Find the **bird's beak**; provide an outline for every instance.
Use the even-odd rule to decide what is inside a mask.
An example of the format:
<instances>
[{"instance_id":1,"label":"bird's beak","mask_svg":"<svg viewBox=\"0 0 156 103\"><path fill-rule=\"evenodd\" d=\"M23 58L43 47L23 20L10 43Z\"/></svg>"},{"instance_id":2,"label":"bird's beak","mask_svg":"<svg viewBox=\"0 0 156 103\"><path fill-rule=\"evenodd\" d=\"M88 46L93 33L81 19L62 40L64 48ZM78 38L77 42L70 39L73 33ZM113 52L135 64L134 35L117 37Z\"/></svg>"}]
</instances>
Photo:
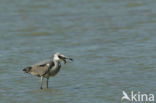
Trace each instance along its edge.
<instances>
[{"instance_id":1,"label":"bird's beak","mask_svg":"<svg viewBox=\"0 0 156 103\"><path fill-rule=\"evenodd\" d=\"M66 61L66 59L63 59L64 64L68 63Z\"/></svg>"},{"instance_id":2,"label":"bird's beak","mask_svg":"<svg viewBox=\"0 0 156 103\"><path fill-rule=\"evenodd\" d=\"M73 59L65 56L64 55L60 55L59 58L63 60L64 64L65 64L68 62L65 60L69 59L67 60L73 61Z\"/></svg>"}]
</instances>

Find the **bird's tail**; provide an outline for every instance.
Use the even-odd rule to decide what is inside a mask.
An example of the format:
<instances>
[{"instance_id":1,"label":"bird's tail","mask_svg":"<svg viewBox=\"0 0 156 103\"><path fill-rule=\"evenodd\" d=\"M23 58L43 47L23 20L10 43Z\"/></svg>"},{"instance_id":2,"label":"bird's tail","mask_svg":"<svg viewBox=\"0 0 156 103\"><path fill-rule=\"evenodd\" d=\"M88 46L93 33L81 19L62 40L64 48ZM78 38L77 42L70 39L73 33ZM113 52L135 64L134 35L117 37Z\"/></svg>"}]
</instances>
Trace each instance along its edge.
<instances>
[{"instance_id":1,"label":"bird's tail","mask_svg":"<svg viewBox=\"0 0 156 103\"><path fill-rule=\"evenodd\" d=\"M32 67L27 67L22 70L26 73L29 73Z\"/></svg>"}]
</instances>

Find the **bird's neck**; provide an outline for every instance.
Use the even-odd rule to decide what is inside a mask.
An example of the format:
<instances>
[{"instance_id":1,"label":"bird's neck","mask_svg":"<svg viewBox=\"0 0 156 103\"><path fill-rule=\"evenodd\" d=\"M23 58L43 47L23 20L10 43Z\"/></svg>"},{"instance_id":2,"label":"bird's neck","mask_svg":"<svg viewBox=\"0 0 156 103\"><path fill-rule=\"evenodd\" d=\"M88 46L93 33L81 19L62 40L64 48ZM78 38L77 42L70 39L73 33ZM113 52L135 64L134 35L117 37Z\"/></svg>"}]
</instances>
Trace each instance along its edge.
<instances>
[{"instance_id":1,"label":"bird's neck","mask_svg":"<svg viewBox=\"0 0 156 103\"><path fill-rule=\"evenodd\" d=\"M53 60L55 68L56 67L58 67L60 65L60 61L58 60Z\"/></svg>"}]
</instances>

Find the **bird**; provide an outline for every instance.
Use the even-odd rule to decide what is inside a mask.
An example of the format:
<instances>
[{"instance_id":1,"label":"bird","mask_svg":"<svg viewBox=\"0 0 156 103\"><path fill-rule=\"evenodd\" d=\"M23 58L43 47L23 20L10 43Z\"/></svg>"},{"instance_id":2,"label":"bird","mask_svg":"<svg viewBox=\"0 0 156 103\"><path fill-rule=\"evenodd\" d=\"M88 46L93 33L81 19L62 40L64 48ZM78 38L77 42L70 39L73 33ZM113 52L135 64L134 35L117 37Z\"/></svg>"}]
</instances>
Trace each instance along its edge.
<instances>
[{"instance_id":1,"label":"bird","mask_svg":"<svg viewBox=\"0 0 156 103\"><path fill-rule=\"evenodd\" d=\"M65 65L67 61L68 60L73 61L73 59L69 57L67 57L62 54L57 52L58 53L55 53L51 59L40 62L31 66L29 66L23 69L24 72L32 75L40 77L40 89L44 89L42 87L44 77L45 78L47 79L46 83L46 87L48 90L48 82L49 78L56 75L60 70L61 66L61 62L63 61Z\"/></svg>"}]
</instances>

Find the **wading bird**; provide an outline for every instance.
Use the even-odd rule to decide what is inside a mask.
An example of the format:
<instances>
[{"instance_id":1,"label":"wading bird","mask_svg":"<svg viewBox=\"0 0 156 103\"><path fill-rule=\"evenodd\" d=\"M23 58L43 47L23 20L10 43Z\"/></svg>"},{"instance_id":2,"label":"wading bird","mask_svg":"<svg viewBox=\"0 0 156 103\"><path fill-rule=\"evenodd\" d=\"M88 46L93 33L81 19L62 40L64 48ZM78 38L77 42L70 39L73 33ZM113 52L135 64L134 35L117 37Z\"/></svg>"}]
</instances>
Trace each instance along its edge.
<instances>
[{"instance_id":1,"label":"wading bird","mask_svg":"<svg viewBox=\"0 0 156 103\"><path fill-rule=\"evenodd\" d=\"M44 77L45 78L47 78L46 85L47 89L48 87L48 83L49 77L54 76L60 71L61 65L61 61L63 61L65 65L67 59L68 60L73 61L73 59L65 56L59 53L55 53L52 60L49 60L38 63L32 66L27 67L22 70L26 73L27 73L31 74L35 76L41 77L40 84L40 89L42 89L42 85Z\"/></svg>"}]
</instances>

